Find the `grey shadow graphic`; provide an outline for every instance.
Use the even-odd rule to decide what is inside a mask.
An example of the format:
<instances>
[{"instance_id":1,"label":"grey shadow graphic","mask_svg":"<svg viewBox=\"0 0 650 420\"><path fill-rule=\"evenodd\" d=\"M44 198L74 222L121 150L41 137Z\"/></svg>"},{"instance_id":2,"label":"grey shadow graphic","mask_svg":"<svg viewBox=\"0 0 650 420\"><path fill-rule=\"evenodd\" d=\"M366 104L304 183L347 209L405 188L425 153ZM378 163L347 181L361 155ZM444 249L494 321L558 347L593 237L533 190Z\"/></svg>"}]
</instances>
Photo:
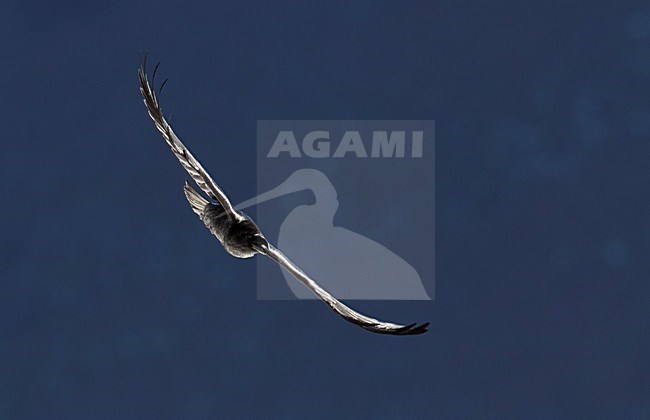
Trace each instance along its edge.
<instances>
[{"instance_id":1,"label":"grey shadow graphic","mask_svg":"<svg viewBox=\"0 0 650 420\"><path fill-rule=\"evenodd\" d=\"M240 204L236 208L240 210L272 199L303 190L312 190L316 200L314 204L298 206L289 213L280 226L278 238L278 247L307 273L332 294L342 299L413 300L431 300L416 270L402 258L384 246L364 236L342 227L334 226L333 219L339 205L336 190L326 175L316 169L299 169L292 173L283 183L272 189ZM317 299L312 293L301 285L288 273L283 270L285 281L296 297L300 299Z\"/></svg>"}]
</instances>

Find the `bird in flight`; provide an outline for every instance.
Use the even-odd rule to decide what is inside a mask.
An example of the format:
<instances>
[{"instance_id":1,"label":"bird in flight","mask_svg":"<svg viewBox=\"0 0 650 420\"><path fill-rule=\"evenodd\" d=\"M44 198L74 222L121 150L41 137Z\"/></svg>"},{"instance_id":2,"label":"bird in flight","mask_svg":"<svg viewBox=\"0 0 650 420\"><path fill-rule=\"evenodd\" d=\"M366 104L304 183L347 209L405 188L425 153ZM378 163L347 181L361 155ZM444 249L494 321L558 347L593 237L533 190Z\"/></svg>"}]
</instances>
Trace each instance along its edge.
<instances>
[{"instance_id":1,"label":"bird in flight","mask_svg":"<svg viewBox=\"0 0 650 420\"><path fill-rule=\"evenodd\" d=\"M336 313L348 321L372 332L397 335L414 335L426 332L429 322L420 325L414 324L402 325L379 320L360 314L342 303L320 286L281 252L267 241L253 220L244 213L235 209L224 192L175 134L162 112L155 89L155 77L159 62L153 71L151 85L148 79L146 57L138 69L140 89L150 117L170 148L183 167L198 186L212 201L207 199L193 188L186 179L184 187L184 193L192 209L217 238L228 253L237 258L249 258L257 254L265 255L273 260L290 273L322 300ZM159 94L166 81L160 87Z\"/></svg>"}]
</instances>

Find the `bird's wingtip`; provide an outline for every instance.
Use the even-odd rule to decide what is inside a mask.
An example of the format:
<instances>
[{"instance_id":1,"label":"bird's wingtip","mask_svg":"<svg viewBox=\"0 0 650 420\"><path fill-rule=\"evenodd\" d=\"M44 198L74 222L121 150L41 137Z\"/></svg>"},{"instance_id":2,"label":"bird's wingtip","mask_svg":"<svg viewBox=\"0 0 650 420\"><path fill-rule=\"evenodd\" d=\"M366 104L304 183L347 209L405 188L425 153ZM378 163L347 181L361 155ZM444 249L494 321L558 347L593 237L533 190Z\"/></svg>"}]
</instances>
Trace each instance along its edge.
<instances>
[{"instance_id":1,"label":"bird's wingtip","mask_svg":"<svg viewBox=\"0 0 650 420\"><path fill-rule=\"evenodd\" d=\"M400 328L393 333L400 335L418 335L427 332L427 328L431 323L427 322L418 326L417 323L413 323Z\"/></svg>"},{"instance_id":2,"label":"bird's wingtip","mask_svg":"<svg viewBox=\"0 0 650 420\"><path fill-rule=\"evenodd\" d=\"M420 334L424 333L428 331L428 327L430 324L430 322L427 322L414 328L410 330L409 334L414 335Z\"/></svg>"}]
</instances>

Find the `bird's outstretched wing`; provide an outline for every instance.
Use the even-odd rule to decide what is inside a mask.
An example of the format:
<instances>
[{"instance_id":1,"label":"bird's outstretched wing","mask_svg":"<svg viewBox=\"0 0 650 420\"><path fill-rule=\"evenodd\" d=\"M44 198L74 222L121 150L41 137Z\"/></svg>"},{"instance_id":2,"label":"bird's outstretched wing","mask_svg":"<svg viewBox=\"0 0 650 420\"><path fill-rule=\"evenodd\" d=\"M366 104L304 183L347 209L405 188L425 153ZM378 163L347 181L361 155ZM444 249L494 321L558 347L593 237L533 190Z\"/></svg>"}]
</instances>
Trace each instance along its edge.
<instances>
[{"instance_id":1,"label":"bird's outstretched wing","mask_svg":"<svg viewBox=\"0 0 650 420\"><path fill-rule=\"evenodd\" d=\"M231 219L240 219L241 217L234 209L228 198L201 165L199 162L183 144L173 131L171 127L164 117L154 89L155 76L158 65L154 70L151 84L149 83L146 68L146 56L143 64L139 67L138 72L140 87L149 115L178 160L196 183L208 196L219 202Z\"/></svg>"},{"instance_id":2,"label":"bird's outstretched wing","mask_svg":"<svg viewBox=\"0 0 650 420\"><path fill-rule=\"evenodd\" d=\"M345 319L370 331L378 333L400 335L411 335L420 334L426 332L429 323L418 325L417 324L401 325L382 321L365 316L353 310L342 303L321 287L315 282L305 273L285 256L280 250L269 244L268 246L263 246L259 247L258 252L268 256L279 264L288 271L298 280L306 286L321 299L335 312Z\"/></svg>"}]
</instances>

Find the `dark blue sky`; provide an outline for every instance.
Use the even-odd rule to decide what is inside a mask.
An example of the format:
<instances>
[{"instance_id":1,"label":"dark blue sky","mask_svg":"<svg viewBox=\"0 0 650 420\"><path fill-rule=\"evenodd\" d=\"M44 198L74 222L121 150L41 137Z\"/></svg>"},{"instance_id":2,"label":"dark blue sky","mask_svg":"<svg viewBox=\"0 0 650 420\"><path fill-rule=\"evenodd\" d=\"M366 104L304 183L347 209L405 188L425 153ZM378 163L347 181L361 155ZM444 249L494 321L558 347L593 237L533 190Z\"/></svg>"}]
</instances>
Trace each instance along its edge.
<instances>
[{"instance_id":1,"label":"dark blue sky","mask_svg":"<svg viewBox=\"0 0 650 420\"><path fill-rule=\"evenodd\" d=\"M9 419L311 417L376 418L650 418L650 282L650 169L650 8L647 3L490 1L484 2L355 1L297 2L244 2L4 2L0 4L0 117L3 129L0 279L0 417ZM386 319L432 321L429 334L415 337L390 337L370 334L338 319L316 301L255 301L255 264L229 257L190 212L180 190L185 175L155 131L138 94L136 70L141 49L163 62L162 74L170 79L162 102L178 131L237 203L255 194L255 121L262 119L436 119L436 300L431 302L360 302L355 307Z\"/></svg>"}]
</instances>

